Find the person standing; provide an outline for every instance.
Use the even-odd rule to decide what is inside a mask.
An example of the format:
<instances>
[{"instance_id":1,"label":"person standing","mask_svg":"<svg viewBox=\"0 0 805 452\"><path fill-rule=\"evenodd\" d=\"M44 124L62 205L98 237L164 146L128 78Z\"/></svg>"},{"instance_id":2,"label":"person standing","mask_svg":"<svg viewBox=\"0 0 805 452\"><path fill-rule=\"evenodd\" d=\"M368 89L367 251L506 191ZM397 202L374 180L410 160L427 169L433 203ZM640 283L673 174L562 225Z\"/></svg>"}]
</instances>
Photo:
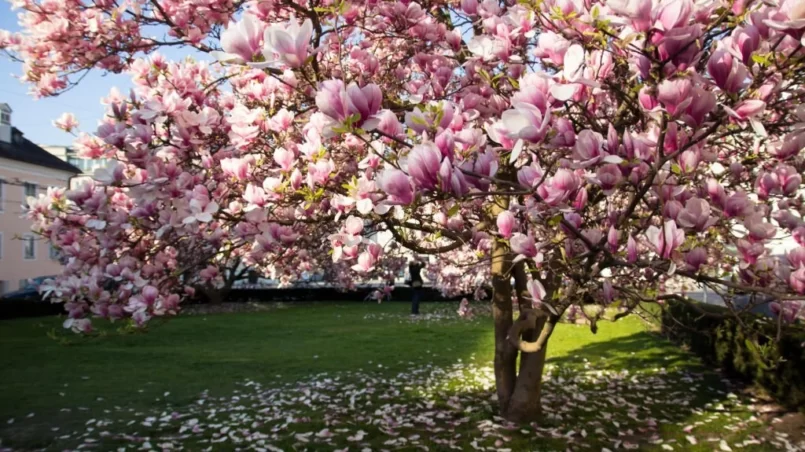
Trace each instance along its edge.
<instances>
[{"instance_id":1,"label":"person standing","mask_svg":"<svg viewBox=\"0 0 805 452\"><path fill-rule=\"evenodd\" d=\"M409 265L410 284L412 292L412 296L411 315L419 315L419 305L421 297L423 282L421 274L421 271L425 266L421 258L417 256Z\"/></svg>"}]
</instances>

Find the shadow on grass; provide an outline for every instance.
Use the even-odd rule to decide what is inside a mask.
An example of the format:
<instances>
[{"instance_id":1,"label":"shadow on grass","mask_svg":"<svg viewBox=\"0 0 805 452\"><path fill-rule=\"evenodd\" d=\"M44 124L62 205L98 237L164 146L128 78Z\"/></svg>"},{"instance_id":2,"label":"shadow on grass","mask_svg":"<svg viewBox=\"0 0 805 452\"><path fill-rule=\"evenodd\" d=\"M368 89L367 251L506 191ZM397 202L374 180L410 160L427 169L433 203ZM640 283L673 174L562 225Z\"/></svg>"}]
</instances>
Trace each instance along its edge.
<instances>
[{"instance_id":1,"label":"shadow on grass","mask_svg":"<svg viewBox=\"0 0 805 452\"><path fill-rule=\"evenodd\" d=\"M558 366L575 365L588 361L597 361L602 360L606 362L606 367L614 370L625 369L635 369L651 367L662 367L669 368L679 366L683 366L691 368L701 367L701 362L694 356L668 341L656 332L643 331L626 336L614 338L606 341L589 343L579 347L562 356L556 357L550 357L550 348L548 363Z\"/></svg>"},{"instance_id":2,"label":"shadow on grass","mask_svg":"<svg viewBox=\"0 0 805 452\"><path fill-rule=\"evenodd\" d=\"M722 439L745 450L762 451L777 449L770 446L766 427L756 418L751 405L756 401L743 392L744 386L741 382L729 379L717 369L706 365L696 356L654 332L644 331L604 341L584 344L563 355L548 359L548 364L564 384L572 386L569 392L561 386L552 388L550 381L546 383L547 407L557 410L565 421L570 420L572 429L590 428L589 417L591 405L596 413L614 417L625 414L634 421L621 421L617 432L621 439L640 445L640 450L662 450L660 439L690 451L709 450L719 447ZM574 407L578 392L584 395L585 403ZM550 410L546 410L546 415L550 419ZM569 401L571 407L563 406Z\"/></svg>"}]
</instances>

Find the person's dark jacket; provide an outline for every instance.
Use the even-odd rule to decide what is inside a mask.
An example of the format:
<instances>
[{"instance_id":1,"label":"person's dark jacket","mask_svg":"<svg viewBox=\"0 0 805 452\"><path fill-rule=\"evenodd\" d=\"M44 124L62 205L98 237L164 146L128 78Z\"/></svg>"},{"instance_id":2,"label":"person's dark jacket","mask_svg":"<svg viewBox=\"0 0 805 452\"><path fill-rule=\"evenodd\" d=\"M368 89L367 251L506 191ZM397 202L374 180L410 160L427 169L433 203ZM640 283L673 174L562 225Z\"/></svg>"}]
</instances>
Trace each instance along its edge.
<instances>
[{"instance_id":1,"label":"person's dark jacket","mask_svg":"<svg viewBox=\"0 0 805 452\"><path fill-rule=\"evenodd\" d=\"M420 287L424 284L421 276L421 271L425 266L421 263L417 262L413 262L409 264L410 283L412 287Z\"/></svg>"}]
</instances>

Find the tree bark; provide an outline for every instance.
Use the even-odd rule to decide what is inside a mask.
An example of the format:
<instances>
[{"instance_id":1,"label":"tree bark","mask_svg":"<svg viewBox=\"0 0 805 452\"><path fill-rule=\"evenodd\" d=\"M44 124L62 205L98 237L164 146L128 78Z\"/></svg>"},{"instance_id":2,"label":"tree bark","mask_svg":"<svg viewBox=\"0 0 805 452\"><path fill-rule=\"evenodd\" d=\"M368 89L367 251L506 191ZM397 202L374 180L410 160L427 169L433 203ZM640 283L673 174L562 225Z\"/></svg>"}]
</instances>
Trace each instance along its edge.
<instances>
[{"instance_id":1,"label":"tree bark","mask_svg":"<svg viewBox=\"0 0 805 452\"><path fill-rule=\"evenodd\" d=\"M494 369L496 382L496 386L500 412L503 417L508 417L509 403L513 393L517 377L516 372L516 362L518 351L508 339L508 335L513 323L512 300L512 290L510 280L511 259L507 248L502 244L494 243L492 253L491 273L493 290L493 311L495 342Z\"/></svg>"},{"instance_id":2,"label":"tree bark","mask_svg":"<svg viewBox=\"0 0 805 452\"><path fill-rule=\"evenodd\" d=\"M510 400L506 418L515 422L524 422L536 420L541 414L541 384L547 350L545 345L541 350L535 353L521 353L519 369L514 390ZM518 304L520 308L520 316L524 315L525 310L531 308L531 302L526 288L527 280L524 262L518 262L514 269L515 287L518 299ZM540 317L536 323L536 328L523 334L523 338L528 341L536 340L546 321L546 317Z\"/></svg>"},{"instance_id":3,"label":"tree bark","mask_svg":"<svg viewBox=\"0 0 805 452\"><path fill-rule=\"evenodd\" d=\"M509 336L512 332L513 318L511 277L514 276L514 287L519 309L520 318L525 320L527 311L534 315L531 298L527 290L527 276L524 261L513 264L511 254L504 244L494 243L492 253L493 310L495 334L495 349L494 366L500 415L508 420L519 423L537 420L541 415L541 385L547 350L547 344L534 353L520 352L515 342ZM522 340L530 342L536 341L545 327L548 317L543 315L536 318L535 327L522 332ZM556 290L559 279L553 275L544 282L547 292L552 293ZM519 371L517 367L518 354L520 358ZM555 316L551 316L552 321L558 320Z\"/></svg>"},{"instance_id":4,"label":"tree bark","mask_svg":"<svg viewBox=\"0 0 805 452\"><path fill-rule=\"evenodd\" d=\"M201 290L209 304L221 304L225 298L229 291L224 288L219 289L219 288L207 286L202 286Z\"/></svg>"}]
</instances>

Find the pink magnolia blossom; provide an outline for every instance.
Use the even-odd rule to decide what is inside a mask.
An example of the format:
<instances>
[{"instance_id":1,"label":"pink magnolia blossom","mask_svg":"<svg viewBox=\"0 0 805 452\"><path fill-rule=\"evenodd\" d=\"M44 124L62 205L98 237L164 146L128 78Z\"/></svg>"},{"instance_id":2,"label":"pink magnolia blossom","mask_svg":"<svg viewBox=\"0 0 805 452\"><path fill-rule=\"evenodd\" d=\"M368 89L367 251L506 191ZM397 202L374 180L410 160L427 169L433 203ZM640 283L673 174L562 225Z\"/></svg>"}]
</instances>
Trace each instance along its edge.
<instances>
[{"instance_id":1,"label":"pink magnolia blossom","mask_svg":"<svg viewBox=\"0 0 805 452\"><path fill-rule=\"evenodd\" d=\"M230 63L245 64L259 62L265 60L265 53L262 46L265 27L253 14L245 14L240 22L235 23L230 21L229 25L221 35L221 45L223 51L212 52L212 56L225 63Z\"/></svg>"},{"instance_id":2,"label":"pink magnolia blossom","mask_svg":"<svg viewBox=\"0 0 805 452\"><path fill-rule=\"evenodd\" d=\"M363 128L370 131L377 130L388 136L395 137L403 133L402 125L396 116L389 110L380 110L380 111L364 123Z\"/></svg>"},{"instance_id":3,"label":"pink magnolia blossom","mask_svg":"<svg viewBox=\"0 0 805 452\"><path fill-rule=\"evenodd\" d=\"M731 38L731 43L732 47L741 57L741 61L746 65L751 65L752 61L752 54L758 49L761 39L759 28L754 25L748 24L745 26L740 26L734 29Z\"/></svg>"},{"instance_id":4,"label":"pink magnolia blossom","mask_svg":"<svg viewBox=\"0 0 805 452\"><path fill-rule=\"evenodd\" d=\"M629 19L632 26L637 32L644 32L648 30L651 24L653 2L650 0L615 0L607 3L607 6L616 14Z\"/></svg>"},{"instance_id":5,"label":"pink magnolia blossom","mask_svg":"<svg viewBox=\"0 0 805 452\"><path fill-rule=\"evenodd\" d=\"M607 236L607 244L611 252L615 253L618 250L620 237L620 233L615 227L610 227Z\"/></svg>"},{"instance_id":6,"label":"pink magnolia blossom","mask_svg":"<svg viewBox=\"0 0 805 452\"><path fill-rule=\"evenodd\" d=\"M539 186L537 192L547 204L554 206L560 205L566 202L579 187L581 183L580 178L573 172L567 169L562 168L557 170L556 174L544 183Z\"/></svg>"},{"instance_id":7,"label":"pink magnolia blossom","mask_svg":"<svg viewBox=\"0 0 805 452\"><path fill-rule=\"evenodd\" d=\"M352 115L359 115L359 124L366 120L379 111L382 95L378 86L371 83L360 89L354 82L345 88L344 83L339 80L329 80L321 83L321 88L316 97L316 105L322 113L339 122L343 122Z\"/></svg>"},{"instance_id":8,"label":"pink magnolia blossom","mask_svg":"<svg viewBox=\"0 0 805 452\"><path fill-rule=\"evenodd\" d=\"M287 24L279 25L272 25L266 28L264 34L265 49L263 51L266 60L273 60L272 55L276 55L279 60L291 68L299 68L304 64L309 54L310 41L313 33L313 26L310 19L306 19L301 26L293 16Z\"/></svg>"},{"instance_id":9,"label":"pink magnolia blossom","mask_svg":"<svg viewBox=\"0 0 805 452\"><path fill-rule=\"evenodd\" d=\"M704 248L700 247L696 247L690 251L685 254L685 262L690 269L695 272L699 270L701 266L707 263L707 252Z\"/></svg>"},{"instance_id":10,"label":"pink magnolia blossom","mask_svg":"<svg viewBox=\"0 0 805 452\"><path fill-rule=\"evenodd\" d=\"M533 303L537 304L541 302L546 296L546 291L544 287L541 282L535 279L533 279L527 282L527 289Z\"/></svg>"},{"instance_id":11,"label":"pink magnolia blossom","mask_svg":"<svg viewBox=\"0 0 805 452\"><path fill-rule=\"evenodd\" d=\"M676 223L684 228L688 228L697 231L705 231L718 221L716 218L710 216L710 206L705 200L698 198L691 198L686 202L685 207L676 217Z\"/></svg>"},{"instance_id":12,"label":"pink magnolia blossom","mask_svg":"<svg viewBox=\"0 0 805 452\"><path fill-rule=\"evenodd\" d=\"M782 192L786 196L793 196L798 192L802 181L802 177L796 169L789 165L778 165L775 169L775 173L778 177Z\"/></svg>"},{"instance_id":13,"label":"pink magnolia blossom","mask_svg":"<svg viewBox=\"0 0 805 452\"><path fill-rule=\"evenodd\" d=\"M364 227L364 223L363 219L353 216L349 216L345 222L346 232L349 234L354 236L360 234Z\"/></svg>"},{"instance_id":14,"label":"pink magnolia blossom","mask_svg":"<svg viewBox=\"0 0 805 452\"><path fill-rule=\"evenodd\" d=\"M587 166L597 163L604 155L602 150L604 142L604 138L600 133L589 130L582 130L578 135L575 142L574 151L574 157L580 161L582 165Z\"/></svg>"},{"instance_id":15,"label":"pink magnolia blossom","mask_svg":"<svg viewBox=\"0 0 805 452\"><path fill-rule=\"evenodd\" d=\"M725 50L718 50L711 55L707 67L709 73L719 87L729 93L735 93L746 87L749 83L749 74L745 66L734 58L732 54Z\"/></svg>"},{"instance_id":16,"label":"pink magnolia blossom","mask_svg":"<svg viewBox=\"0 0 805 452\"><path fill-rule=\"evenodd\" d=\"M294 153L283 148L280 147L274 150L273 156L274 162L279 166L282 171L288 172L292 170L294 164L295 158Z\"/></svg>"},{"instance_id":17,"label":"pink magnolia blossom","mask_svg":"<svg viewBox=\"0 0 805 452\"><path fill-rule=\"evenodd\" d=\"M634 238L634 237L630 235L627 241L627 261L631 263L636 262L638 257L638 248L637 243Z\"/></svg>"},{"instance_id":18,"label":"pink magnolia blossom","mask_svg":"<svg viewBox=\"0 0 805 452\"><path fill-rule=\"evenodd\" d=\"M666 220L661 229L651 225L646 232L646 236L649 241L654 247L658 255L665 259L669 259L674 251L683 243L685 238L684 231L677 229L676 222L672 220Z\"/></svg>"},{"instance_id":19,"label":"pink magnolia blossom","mask_svg":"<svg viewBox=\"0 0 805 452\"><path fill-rule=\"evenodd\" d=\"M247 178L250 170L250 164L246 159L240 158L226 158L221 160L221 167L224 173L237 180L243 180Z\"/></svg>"},{"instance_id":20,"label":"pink magnolia blossom","mask_svg":"<svg viewBox=\"0 0 805 452\"><path fill-rule=\"evenodd\" d=\"M516 220L513 214L509 211L502 211L498 216L496 222L498 229L499 234L504 238L511 238L513 231L516 226Z\"/></svg>"},{"instance_id":21,"label":"pink magnolia blossom","mask_svg":"<svg viewBox=\"0 0 805 452\"><path fill-rule=\"evenodd\" d=\"M776 228L773 224L763 221L764 219L762 214L757 213L750 216L744 220L744 226L747 230L750 241L764 241L773 238L776 232Z\"/></svg>"},{"instance_id":22,"label":"pink magnolia blossom","mask_svg":"<svg viewBox=\"0 0 805 452\"><path fill-rule=\"evenodd\" d=\"M219 209L219 205L215 202L205 202L198 199L194 199L190 201L189 206L190 214L182 221L186 224L192 224L196 222L208 223L212 221L213 217L213 214L217 213Z\"/></svg>"},{"instance_id":23,"label":"pink magnolia blossom","mask_svg":"<svg viewBox=\"0 0 805 452\"><path fill-rule=\"evenodd\" d=\"M439 181L439 173L442 155L434 143L428 143L415 146L411 151L408 157L408 172L417 186L427 189L434 189L437 185Z\"/></svg>"},{"instance_id":24,"label":"pink magnolia blossom","mask_svg":"<svg viewBox=\"0 0 805 452\"><path fill-rule=\"evenodd\" d=\"M524 103L518 103L514 109L505 111L501 116L503 125L508 132L514 137L533 143L539 142L544 138L550 118L550 114L546 113L545 114L533 105Z\"/></svg>"},{"instance_id":25,"label":"pink magnolia blossom","mask_svg":"<svg viewBox=\"0 0 805 452\"><path fill-rule=\"evenodd\" d=\"M75 129L79 126L79 122L72 113L63 113L57 120L53 121L53 125L58 128L68 133Z\"/></svg>"},{"instance_id":26,"label":"pink magnolia blossom","mask_svg":"<svg viewBox=\"0 0 805 452\"><path fill-rule=\"evenodd\" d=\"M724 212L727 217L742 217L751 211L753 203L745 192L735 192L724 200L723 205Z\"/></svg>"},{"instance_id":27,"label":"pink magnolia blossom","mask_svg":"<svg viewBox=\"0 0 805 452\"><path fill-rule=\"evenodd\" d=\"M789 281L790 287L799 295L805 294L805 268L800 268L790 274Z\"/></svg>"},{"instance_id":28,"label":"pink magnolia blossom","mask_svg":"<svg viewBox=\"0 0 805 452\"><path fill-rule=\"evenodd\" d=\"M729 115L739 121L744 121L754 117L762 113L766 107L766 103L760 100L750 99L740 103L734 110L728 107L724 107Z\"/></svg>"},{"instance_id":29,"label":"pink magnolia blossom","mask_svg":"<svg viewBox=\"0 0 805 452\"><path fill-rule=\"evenodd\" d=\"M605 278L602 284L602 295L606 304L611 303L614 299L616 291L612 284L611 278Z\"/></svg>"},{"instance_id":30,"label":"pink magnolia blossom","mask_svg":"<svg viewBox=\"0 0 805 452\"><path fill-rule=\"evenodd\" d=\"M762 244L741 239L736 242L738 252L741 258L746 264L753 265L757 263L759 257L764 254L765 250Z\"/></svg>"},{"instance_id":31,"label":"pink magnolia blossom","mask_svg":"<svg viewBox=\"0 0 805 452\"><path fill-rule=\"evenodd\" d=\"M414 198L414 193L409 179L407 175L398 169L387 169L378 176L377 181L379 188L385 192L388 196L388 202L392 204L400 204L404 205L411 204Z\"/></svg>"},{"instance_id":32,"label":"pink magnolia blossom","mask_svg":"<svg viewBox=\"0 0 805 452\"><path fill-rule=\"evenodd\" d=\"M793 0L789 0L786 5L788 9L786 18L781 20L775 18L775 20L769 19L763 21L763 24L771 28L785 32L795 37L801 38L805 27L805 6L800 2Z\"/></svg>"},{"instance_id":33,"label":"pink magnolia blossom","mask_svg":"<svg viewBox=\"0 0 805 452\"><path fill-rule=\"evenodd\" d=\"M518 232L513 234L509 240L511 249L517 256L514 260L520 260L524 258L537 258L537 260L541 260L539 251L533 237L529 235L523 234Z\"/></svg>"},{"instance_id":34,"label":"pink magnolia blossom","mask_svg":"<svg viewBox=\"0 0 805 452\"><path fill-rule=\"evenodd\" d=\"M787 259L792 268L797 269L805 267L805 247L800 246L788 252Z\"/></svg>"},{"instance_id":35,"label":"pink magnolia blossom","mask_svg":"<svg viewBox=\"0 0 805 452\"><path fill-rule=\"evenodd\" d=\"M547 31L540 34L537 42L537 46L534 50L534 55L540 58L546 59L555 65L560 66L564 64L564 57L565 53L572 43L560 35L549 31Z\"/></svg>"},{"instance_id":36,"label":"pink magnolia blossom","mask_svg":"<svg viewBox=\"0 0 805 452\"><path fill-rule=\"evenodd\" d=\"M377 257L370 252L366 251L359 255L357 259L357 263L351 267L354 271L361 273L367 273L373 270L377 261Z\"/></svg>"},{"instance_id":37,"label":"pink magnolia blossom","mask_svg":"<svg viewBox=\"0 0 805 452\"><path fill-rule=\"evenodd\" d=\"M655 27L661 30L666 31L686 25L693 10L693 2L690 0L666 0L659 4L654 13Z\"/></svg>"},{"instance_id":38,"label":"pink magnolia blossom","mask_svg":"<svg viewBox=\"0 0 805 452\"><path fill-rule=\"evenodd\" d=\"M803 305L802 301L792 300L786 300L779 302L773 302L769 305L772 313L776 316L781 317L782 321L786 323L793 323L797 318L801 318L805 313L803 310Z\"/></svg>"},{"instance_id":39,"label":"pink magnolia blossom","mask_svg":"<svg viewBox=\"0 0 805 452\"><path fill-rule=\"evenodd\" d=\"M685 110L691 104L692 100L690 93L692 86L691 81L687 79L675 79L673 80L666 80L661 83L658 88L658 101L662 103L669 114L674 115ZM684 0L674 0L677 2Z\"/></svg>"},{"instance_id":40,"label":"pink magnolia blossom","mask_svg":"<svg viewBox=\"0 0 805 452\"><path fill-rule=\"evenodd\" d=\"M614 164L607 164L598 168L596 172L596 180L606 194L611 194L614 189L619 185L622 180L622 174L618 165Z\"/></svg>"}]
</instances>

